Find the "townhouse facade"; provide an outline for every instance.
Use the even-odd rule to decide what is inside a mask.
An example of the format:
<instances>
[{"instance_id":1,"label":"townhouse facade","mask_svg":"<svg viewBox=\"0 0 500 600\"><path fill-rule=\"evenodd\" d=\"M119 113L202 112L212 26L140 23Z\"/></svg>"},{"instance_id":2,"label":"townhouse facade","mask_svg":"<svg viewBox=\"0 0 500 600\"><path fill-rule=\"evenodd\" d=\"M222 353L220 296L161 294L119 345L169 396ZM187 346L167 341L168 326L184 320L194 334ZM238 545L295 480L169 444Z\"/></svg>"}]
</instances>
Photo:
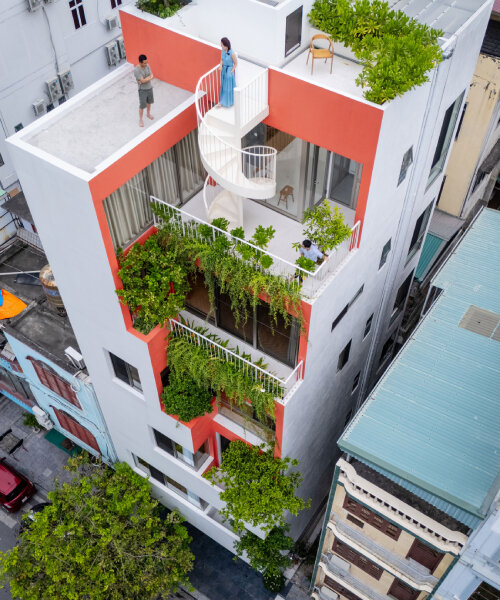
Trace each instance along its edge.
<instances>
[{"instance_id":1,"label":"townhouse facade","mask_svg":"<svg viewBox=\"0 0 500 600\"><path fill-rule=\"evenodd\" d=\"M497 598L500 588L500 570L498 566L498 503L499 499L498 420L499 351L497 326L500 322L497 268L500 213L485 208L476 219L451 258L432 281L439 292L424 318L340 438L339 445L344 454L337 462L313 578L314 599L380 600L392 597L399 600Z\"/></svg>"},{"instance_id":2,"label":"townhouse facade","mask_svg":"<svg viewBox=\"0 0 500 600\"><path fill-rule=\"evenodd\" d=\"M161 20L129 6L120 11L126 53L130 63L145 52L155 76L153 119L139 129L137 118L137 90L131 64L124 65L10 139L9 148L33 216L52 267L118 455L151 481L155 495L167 506L179 509L191 523L232 551L236 536L220 516L219 491L201 476L208 469L221 463L223 450L235 439L254 445L272 442L277 455L298 458L304 480L299 494L312 500L311 508L292 521L291 534L297 539L320 509L337 453L334 441L339 436L377 371L387 364L443 174L452 137L488 19L489 3L477 2L464 11L444 10L436 25L445 31L441 44L446 59L431 73L429 82L382 106L366 101L355 80L362 68L344 48L333 57L333 71L316 63L313 74L306 62L312 29L306 17L313 3L290 0L274 5L238 0L229 15L222 2L201 1L184 7L172 18ZM243 327L235 317L231 298L216 292L214 307L201 276L192 278L183 311L147 332L117 297L121 251L127 253L135 242L142 244L167 224L185 238L224 235L230 244L245 244L210 223L220 216L243 228L248 240L258 226L275 228L275 235L263 253L272 263L267 272L281 282L283 293L300 294L298 305L288 319L273 321L272 298L262 297ZM165 412L160 397L169 379L167 339L180 337L204 349L215 359L231 363L274 395L274 419L257 419L252 408L213 401L213 411L186 423ZM342 211L353 232L312 274L299 270L293 243L303 240L302 215L324 199ZM238 54L237 85L233 109L217 109L221 35L229 35ZM251 23L259 29L259 41L252 33ZM420 19L433 22L425 10Z\"/></svg>"}]
</instances>

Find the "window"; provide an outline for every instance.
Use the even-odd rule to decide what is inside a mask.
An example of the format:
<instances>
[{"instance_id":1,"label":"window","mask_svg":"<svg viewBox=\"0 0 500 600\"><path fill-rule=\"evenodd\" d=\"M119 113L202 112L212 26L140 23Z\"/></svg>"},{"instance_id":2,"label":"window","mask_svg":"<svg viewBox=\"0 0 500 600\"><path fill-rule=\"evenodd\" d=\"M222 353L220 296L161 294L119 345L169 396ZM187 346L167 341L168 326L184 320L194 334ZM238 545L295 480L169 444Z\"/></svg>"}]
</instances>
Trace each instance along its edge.
<instances>
[{"instance_id":1,"label":"window","mask_svg":"<svg viewBox=\"0 0 500 600\"><path fill-rule=\"evenodd\" d=\"M111 8L113 9L122 4L122 0L111 0Z\"/></svg>"},{"instance_id":2,"label":"window","mask_svg":"<svg viewBox=\"0 0 500 600\"><path fill-rule=\"evenodd\" d=\"M114 370L115 376L122 381L134 388L142 392L142 386L139 375L138 370L134 367L130 365L120 358L110 352L109 353Z\"/></svg>"},{"instance_id":3,"label":"window","mask_svg":"<svg viewBox=\"0 0 500 600\"><path fill-rule=\"evenodd\" d=\"M47 112L49 112L53 110L54 110L55 107L53 103L49 103L46 108Z\"/></svg>"},{"instance_id":4,"label":"window","mask_svg":"<svg viewBox=\"0 0 500 600\"><path fill-rule=\"evenodd\" d=\"M354 392L357 388L358 387L361 373L361 371L359 371L354 378L352 388L352 392Z\"/></svg>"},{"instance_id":5,"label":"window","mask_svg":"<svg viewBox=\"0 0 500 600\"><path fill-rule=\"evenodd\" d=\"M294 368L296 364L300 334L300 325L295 318L287 325L278 313L276 323L269 313L269 307L266 303L259 305L255 311L250 313L244 326L236 324L231 305L230 297L216 289L215 306L215 311L211 311L208 293L203 275L198 272L190 277L191 288L186 298L186 310L205 319L233 335L240 338L250 345Z\"/></svg>"},{"instance_id":6,"label":"window","mask_svg":"<svg viewBox=\"0 0 500 600\"><path fill-rule=\"evenodd\" d=\"M339 594L348 600L361 600L359 596L356 595L351 591L343 586L335 580L332 579L325 575L324 583L325 585Z\"/></svg>"},{"instance_id":7,"label":"window","mask_svg":"<svg viewBox=\"0 0 500 600\"><path fill-rule=\"evenodd\" d=\"M404 307L406 299L411 283L413 279L413 271L406 279L400 287L396 296L391 317L391 322L395 321L394 320Z\"/></svg>"},{"instance_id":8,"label":"window","mask_svg":"<svg viewBox=\"0 0 500 600\"><path fill-rule=\"evenodd\" d=\"M202 188L205 177L205 173L200 157L196 130L194 130L104 200L103 205L114 248L124 248L153 224L153 216L150 205L151 195L175 205L182 205Z\"/></svg>"},{"instance_id":9,"label":"window","mask_svg":"<svg viewBox=\"0 0 500 600\"><path fill-rule=\"evenodd\" d=\"M285 44L285 57L292 53L296 49L300 46L301 41L302 23L303 8L302 6L287 16L286 21Z\"/></svg>"},{"instance_id":10,"label":"window","mask_svg":"<svg viewBox=\"0 0 500 600\"><path fill-rule=\"evenodd\" d=\"M382 349L381 355L379 363L380 366L384 364L387 359L391 356L394 343L394 335L393 335L388 339L387 339Z\"/></svg>"},{"instance_id":11,"label":"window","mask_svg":"<svg viewBox=\"0 0 500 600\"><path fill-rule=\"evenodd\" d=\"M35 405L35 400L30 387L26 380L13 374L8 370L0 366L0 388L6 388L7 392L18 396L23 402L29 406Z\"/></svg>"},{"instance_id":12,"label":"window","mask_svg":"<svg viewBox=\"0 0 500 600\"><path fill-rule=\"evenodd\" d=\"M206 440L198 451L194 453L175 442L157 430L153 429L155 440L158 447L193 468L197 470L202 466L210 455L209 451L208 440Z\"/></svg>"},{"instance_id":13,"label":"window","mask_svg":"<svg viewBox=\"0 0 500 600\"><path fill-rule=\"evenodd\" d=\"M397 600L416 600L420 594L420 590L415 590L399 579L395 578L387 594Z\"/></svg>"},{"instance_id":14,"label":"window","mask_svg":"<svg viewBox=\"0 0 500 600\"><path fill-rule=\"evenodd\" d=\"M58 103L59 105L63 104L67 99L65 95L63 95L59 98Z\"/></svg>"},{"instance_id":15,"label":"window","mask_svg":"<svg viewBox=\"0 0 500 600\"><path fill-rule=\"evenodd\" d=\"M83 0L69 0L69 5L73 19L75 29L78 29L86 24L86 20L85 15L83 4Z\"/></svg>"},{"instance_id":16,"label":"window","mask_svg":"<svg viewBox=\"0 0 500 600\"><path fill-rule=\"evenodd\" d=\"M416 537L408 553L406 558L410 558L427 568L432 573L441 561L444 555L423 543L418 539Z\"/></svg>"},{"instance_id":17,"label":"window","mask_svg":"<svg viewBox=\"0 0 500 600\"><path fill-rule=\"evenodd\" d=\"M372 313L366 322L363 336L363 340L368 335L371 329L374 314Z\"/></svg>"},{"instance_id":18,"label":"window","mask_svg":"<svg viewBox=\"0 0 500 600\"><path fill-rule=\"evenodd\" d=\"M17 123L19 124L15 125L14 130L16 132L18 132L24 128L22 127L24 127L22 123Z\"/></svg>"},{"instance_id":19,"label":"window","mask_svg":"<svg viewBox=\"0 0 500 600\"><path fill-rule=\"evenodd\" d=\"M455 137L455 140L458 139L462 126L464 118L468 104L468 102L465 102L463 108L460 118Z\"/></svg>"},{"instance_id":20,"label":"window","mask_svg":"<svg viewBox=\"0 0 500 600\"><path fill-rule=\"evenodd\" d=\"M469 600L500 600L500 595L498 589L497 589L483 581L476 589L474 593L470 597L469 595Z\"/></svg>"},{"instance_id":21,"label":"window","mask_svg":"<svg viewBox=\"0 0 500 600\"><path fill-rule=\"evenodd\" d=\"M346 427L350 420L352 416L352 408L347 414L345 418L344 425L344 427Z\"/></svg>"},{"instance_id":22,"label":"window","mask_svg":"<svg viewBox=\"0 0 500 600\"><path fill-rule=\"evenodd\" d=\"M153 479L166 487L186 499L192 504L203 510L208 506L208 503L179 483L155 467L151 465L141 458L136 456L135 459L137 466L146 473Z\"/></svg>"},{"instance_id":23,"label":"window","mask_svg":"<svg viewBox=\"0 0 500 600\"><path fill-rule=\"evenodd\" d=\"M351 345L352 340L350 340L340 354L338 360L337 371L341 371L346 364L347 364L349 357Z\"/></svg>"},{"instance_id":24,"label":"window","mask_svg":"<svg viewBox=\"0 0 500 600\"><path fill-rule=\"evenodd\" d=\"M447 176L445 175L442 180L441 184L437 198L436 203L436 205L439 205L440 200L445 183Z\"/></svg>"},{"instance_id":25,"label":"window","mask_svg":"<svg viewBox=\"0 0 500 600\"><path fill-rule=\"evenodd\" d=\"M429 175L428 186L435 180L438 174L442 171L448 152L451 143L453 131L454 130L462 100L465 92L463 92L447 110L444 116L442 125L431 166L431 169Z\"/></svg>"},{"instance_id":26,"label":"window","mask_svg":"<svg viewBox=\"0 0 500 600\"><path fill-rule=\"evenodd\" d=\"M391 249L391 239L389 239L384 246L382 250L381 256L379 264L379 271L382 267L385 263L386 263L388 255Z\"/></svg>"},{"instance_id":27,"label":"window","mask_svg":"<svg viewBox=\"0 0 500 600\"><path fill-rule=\"evenodd\" d=\"M392 524L347 495L344 498L343 508L347 510L350 514L354 515L376 528L383 533L395 540L398 540L402 530L398 527Z\"/></svg>"},{"instance_id":28,"label":"window","mask_svg":"<svg viewBox=\"0 0 500 600\"><path fill-rule=\"evenodd\" d=\"M27 358L31 363L41 383L54 392L60 397L64 399L79 409L82 408L74 390L69 382L64 379L50 367L48 365L41 361L28 356Z\"/></svg>"},{"instance_id":29,"label":"window","mask_svg":"<svg viewBox=\"0 0 500 600\"><path fill-rule=\"evenodd\" d=\"M343 542L336 538L333 543L332 547L332 551L370 575L377 580L380 580L383 572L382 568L375 564Z\"/></svg>"},{"instance_id":30,"label":"window","mask_svg":"<svg viewBox=\"0 0 500 600\"><path fill-rule=\"evenodd\" d=\"M422 244L427 226L432 211L433 205L432 201L426 208L416 221L408 252L407 263L415 254L420 248Z\"/></svg>"},{"instance_id":31,"label":"window","mask_svg":"<svg viewBox=\"0 0 500 600\"><path fill-rule=\"evenodd\" d=\"M362 528L364 527L364 523L350 514L347 514L346 519L355 524L357 527Z\"/></svg>"},{"instance_id":32,"label":"window","mask_svg":"<svg viewBox=\"0 0 500 600\"><path fill-rule=\"evenodd\" d=\"M0 155L0 167L4 165L5 164L3 158L1 154Z\"/></svg>"},{"instance_id":33,"label":"window","mask_svg":"<svg viewBox=\"0 0 500 600\"><path fill-rule=\"evenodd\" d=\"M398 180L398 186L403 182L406 177L409 168L413 162L413 147L409 147L411 148L404 154L403 158L400 172Z\"/></svg>"},{"instance_id":34,"label":"window","mask_svg":"<svg viewBox=\"0 0 500 600\"><path fill-rule=\"evenodd\" d=\"M348 310L354 303L358 298L360 296L364 289L364 283L358 290L351 300L342 310L333 322L332 321L331 331L333 331L338 324L342 319L348 311Z\"/></svg>"},{"instance_id":35,"label":"window","mask_svg":"<svg viewBox=\"0 0 500 600\"><path fill-rule=\"evenodd\" d=\"M51 407L55 414L61 427L75 437L88 446L92 448L97 452L100 453L100 448L94 435L89 430L84 427L70 415L62 411L51 406Z\"/></svg>"}]
</instances>

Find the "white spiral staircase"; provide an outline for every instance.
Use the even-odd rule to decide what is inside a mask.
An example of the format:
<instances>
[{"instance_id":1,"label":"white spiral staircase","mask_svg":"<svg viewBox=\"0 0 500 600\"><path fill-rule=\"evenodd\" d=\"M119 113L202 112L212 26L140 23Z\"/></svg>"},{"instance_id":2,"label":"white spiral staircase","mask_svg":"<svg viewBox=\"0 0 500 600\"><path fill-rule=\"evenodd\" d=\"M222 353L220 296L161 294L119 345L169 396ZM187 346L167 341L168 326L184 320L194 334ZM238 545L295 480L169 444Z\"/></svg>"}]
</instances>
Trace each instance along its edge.
<instances>
[{"instance_id":1,"label":"white spiral staircase","mask_svg":"<svg viewBox=\"0 0 500 600\"><path fill-rule=\"evenodd\" d=\"M242 225L242 198L267 199L274 197L276 193L276 149L266 146L253 146L242 148L241 139L269 114L267 85L268 77L267 69L262 69L242 86L234 89L234 106L227 108L218 106L220 99L220 72L218 66L214 68L201 77L197 84L195 97L198 122L198 136L201 159L208 175L204 191L204 198L209 222L218 217L224 217L229 220L231 228ZM216 183L224 190L214 195L212 190Z\"/></svg>"}]
</instances>

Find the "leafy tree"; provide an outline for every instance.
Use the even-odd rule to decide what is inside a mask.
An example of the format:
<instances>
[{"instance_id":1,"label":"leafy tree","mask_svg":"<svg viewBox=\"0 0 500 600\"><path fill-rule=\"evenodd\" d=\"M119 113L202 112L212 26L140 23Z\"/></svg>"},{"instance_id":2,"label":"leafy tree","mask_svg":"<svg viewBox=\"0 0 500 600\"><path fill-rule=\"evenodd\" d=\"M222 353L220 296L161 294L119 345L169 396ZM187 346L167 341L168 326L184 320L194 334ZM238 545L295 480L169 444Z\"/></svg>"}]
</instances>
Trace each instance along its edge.
<instances>
[{"instance_id":1,"label":"leafy tree","mask_svg":"<svg viewBox=\"0 0 500 600\"><path fill-rule=\"evenodd\" d=\"M291 565L292 561L289 555L289 551L293 549L294 545L293 539L286 535L289 525L281 527L276 527L271 530L264 540L260 538L251 532L245 532L235 544L235 548L238 556L246 552L251 567L262 572L269 577L274 576L280 576L283 570Z\"/></svg>"},{"instance_id":2,"label":"leafy tree","mask_svg":"<svg viewBox=\"0 0 500 600\"><path fill-rule=\"evenodd\" d=\"M245 522L253 526L261 528L263 532L268 533L275 527L283 527L285 523L285 510L296 516L299 511L309 506L309 503L294 495L302 480L300 473L295 471L287 473L290 466L296 466L299 461L288 458L281 459L274 456L273 449L264 445L251 447L241 441L233 441L223 455L223 461L221 467L212 469L204 476L215 484L222 483L224 488L219 497L227 504L220 511L221 515L232 522L233 531L243 530Z\"/></svg>"},{"instance_id":3,"label":"leafy tree","mask_svg":"<svg viewBox=\"0 0 500 600\"><path fill-rule=\"evenodd\" d=\"M57 486L48 496L52 504L36 515L34 520L20 536L18 546L5 553L0 552L0 587L10 582L12 596L28 600L146 600L177 589L180 584L189 585L187 574L192 568L194 558L189 549L190 537L182 524L183 518L176 512L171 512L164 520L159 517L158 502L151 497L149 483L124 463L118 463L115 470L83 458L70 459L70 469L76 474L71 483Z\"/></svg>"}]
</instances>

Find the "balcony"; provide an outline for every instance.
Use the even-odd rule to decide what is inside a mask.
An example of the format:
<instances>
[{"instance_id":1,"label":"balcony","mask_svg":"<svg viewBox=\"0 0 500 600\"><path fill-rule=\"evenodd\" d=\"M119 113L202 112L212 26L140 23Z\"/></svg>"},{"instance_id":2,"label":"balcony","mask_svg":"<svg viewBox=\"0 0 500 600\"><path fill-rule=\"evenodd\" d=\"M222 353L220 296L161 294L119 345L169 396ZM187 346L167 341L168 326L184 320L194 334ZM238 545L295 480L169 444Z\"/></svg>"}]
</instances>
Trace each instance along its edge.
<instances>
[{"instance_id":1,"label":"balcony","mask_svg":"<svg viewBox=\"0 0 500 600\"><path fill-rule=\"evenodd\" d=\"M219 344L185 324L171 318L170 323L172 335L185 338L191 343L202 347L213 357L230 362L260 385L267 391L272 393L277 401L285 403L303 379L303 364L302 360L293 370L265 356L265 362L277 367L280 376L268 368L262 368L226 347ZM249 348L239 340L235 345L244 353L248 353L253 358L257 353L253 348ZM203 327L208 325L203 321Z\"/></svg>"},{"instance_id":2,"label":"balcony","mask_svg":"<svg viewBox=\"0 0 500 600\"><path fill-rule=\"evenodd\" d=\"M334 514L332 514L328 525L339 539L344 541L367 556L372 555L376 558L379 565L390 572L396 571L399 578L413 586L417 586L423 590L431 592L438 583L438 579L430 574L429 570L415 562L412 562L385 549L377 544L364 534L351 527L341 520Z\"/></svg>"},{"instance_id":3,"label":"balcony","mask_svg":"<svg viewBox=\"0 0 500 600\"><path fill-rule=\"evenodd\" d=\"M291 289L295 289L302 278L301 296L305 300L311 300L319 296L351 253L357 249L360 226L359 222L352 226L352 236L330 253L329 260L316 267L313 274L293 264L300 254L292 248L292 243L303 239L302 224L251 200L243 201L243 220L246 236L252 235L258 225L266 227L272 225L276 231L276 237L271 240L268 249L261 251L271 258L273 262L269 270L271 274L284 277ZM204 193L199 193L188 202L181 209L155 197L151 197L152 204L158 208L166 210L167 217L180 221L186 234L201 238L197 230L200 225L208 225L212 229L214 237L221 234L232 240L255 248L250 242L244 242L208 223L205 219L208 209L209 195L217 193L218 186L209 186L206 182ZM163 220L155 214L155 226L161 226ZM213 189L207 191L207 187Z\"/></svg>"},{"instance_id":4,"label":"balcony","mask_svg":"<svg viewBox=\"0 0 500 600\"><path fill-rule=\"evenodd\" d=\"M361 600L390 600L389 596L380 594L350 574L349 570L338 564L331 558L337 555L331 555L322 554L322 559L320 563L326 573L331 576L341 584L341 585L350 590L361 598Z\"/></svg>"}]
</instances>

